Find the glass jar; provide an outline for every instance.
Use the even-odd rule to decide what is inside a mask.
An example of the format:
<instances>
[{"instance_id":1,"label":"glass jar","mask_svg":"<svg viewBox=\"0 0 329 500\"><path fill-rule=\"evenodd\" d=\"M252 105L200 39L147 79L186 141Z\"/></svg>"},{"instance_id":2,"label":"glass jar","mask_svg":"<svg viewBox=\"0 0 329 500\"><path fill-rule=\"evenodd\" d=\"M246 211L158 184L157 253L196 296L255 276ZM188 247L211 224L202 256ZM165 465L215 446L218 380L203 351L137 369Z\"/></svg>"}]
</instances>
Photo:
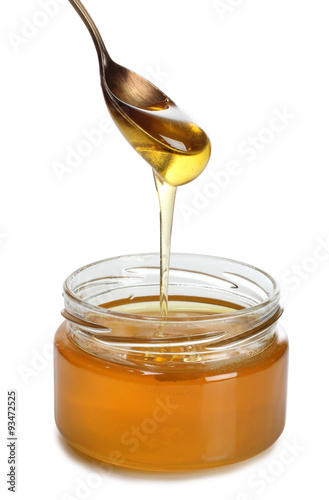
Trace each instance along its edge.
<instances>
[{"instance_id":1,"label":"glass jar","mask_svg":"<svg viewBox=\"0 0 329 500\"><path fill-rule=\"evenodd\" d=\"M202 255L172 254L171 261L169 295L172 315L163 320L156 311L159 307L159 254L144 254L113 258L83 267L71 275L64 284L65 309L62 313L66 319L58 329L55 340L55 411L57 427L67 442L80 451L94 458L117 465L138 469L164 471L201 469L233 463L255 455L273 444L281 434L285 423L288 356L288 341L278 322L282 312L278 285L268 274L254 267L232 260Z\"/></svg>"}]
</instances>

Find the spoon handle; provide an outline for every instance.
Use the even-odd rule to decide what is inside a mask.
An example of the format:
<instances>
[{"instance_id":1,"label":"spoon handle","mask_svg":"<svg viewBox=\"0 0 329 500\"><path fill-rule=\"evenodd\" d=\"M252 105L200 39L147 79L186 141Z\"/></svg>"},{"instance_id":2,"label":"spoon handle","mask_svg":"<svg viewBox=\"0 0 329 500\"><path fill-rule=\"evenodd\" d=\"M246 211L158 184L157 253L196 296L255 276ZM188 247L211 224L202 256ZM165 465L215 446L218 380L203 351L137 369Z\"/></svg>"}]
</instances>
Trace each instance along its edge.
<instances>
[{"instance_id":1,"label":"spoon handle","mask_svg":"<svg viewBox=\"0 0 329 500\"><path fill-rule=\"evenodd\" d=\"M108 54L107 50L100 34L93 20L84 6L80 0L69 0L69 1L80 17L86 26L94 42L98 56L100 65L103 69L105 63L104 56L110 58Z\"/></svg>"}]
</instances>

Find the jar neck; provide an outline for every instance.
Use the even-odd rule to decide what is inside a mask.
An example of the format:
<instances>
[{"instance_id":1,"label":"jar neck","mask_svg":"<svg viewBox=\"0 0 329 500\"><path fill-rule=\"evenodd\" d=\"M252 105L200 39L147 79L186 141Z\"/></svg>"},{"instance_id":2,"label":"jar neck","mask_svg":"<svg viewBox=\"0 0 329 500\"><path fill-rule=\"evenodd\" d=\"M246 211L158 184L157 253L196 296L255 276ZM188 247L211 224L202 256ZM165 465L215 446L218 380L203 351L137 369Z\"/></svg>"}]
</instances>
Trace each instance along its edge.
<instances>
[{"instance_id":1,"label":"jar neck","mask_svg":"<svg viewBox=\"0 0 329 500\"><path fill-rule=\"evenodd\" d=\"M132 296L143 298L153 295L159 285L159 257L156 253L111 259L90 265L77 271L66 280L64 287L65 308L63 314L67 321L67 332L73 342L88 353L117 362L133 365L145 364L153 366L167 361L172 366L184 362L184 366L192 366L196 363L223 360L237 352L258 352L272 342L278 320L282 313L279 301L279 292L276 282L267 274L253 267L234 261L207 256L172 254L169 295L176 295L178 289L184 297L198 296L204 301L218 300L237 305L237 310L228 313L184 318L163 318L124 313L101 307L105 302L128 299Z\"/></svg>"}]
</instances>

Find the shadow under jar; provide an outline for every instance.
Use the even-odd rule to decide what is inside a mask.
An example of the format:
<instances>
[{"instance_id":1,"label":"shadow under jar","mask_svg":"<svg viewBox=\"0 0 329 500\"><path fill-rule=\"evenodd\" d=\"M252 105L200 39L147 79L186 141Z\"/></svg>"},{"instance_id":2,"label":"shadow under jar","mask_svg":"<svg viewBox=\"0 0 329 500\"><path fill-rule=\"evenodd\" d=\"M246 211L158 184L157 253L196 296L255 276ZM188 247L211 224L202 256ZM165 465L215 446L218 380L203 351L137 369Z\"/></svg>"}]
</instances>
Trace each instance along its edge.
<instances>
[{"instance_id":1,"label":"shadow under jar","mask_svg":"<svg viewBox=\"0 0 329 500\"><path fill-rule=\"evenodd\" d=\"M193 470L234 463L255 455L272 445L282 433L285 423L288 353L288 340L278 321L282 313L278 284L266 273L249 265L226 259L202 255L172 254L171 261L169 295L169 318L159 317L159 254L145 254L113 258L86 266L72 274L64 284L65 309L63 313L67 319L58 329L55 339L55 412L57 427L67 442L81 452L103 461L129 468L160 471Z\"/></svg>"}]
</instances>

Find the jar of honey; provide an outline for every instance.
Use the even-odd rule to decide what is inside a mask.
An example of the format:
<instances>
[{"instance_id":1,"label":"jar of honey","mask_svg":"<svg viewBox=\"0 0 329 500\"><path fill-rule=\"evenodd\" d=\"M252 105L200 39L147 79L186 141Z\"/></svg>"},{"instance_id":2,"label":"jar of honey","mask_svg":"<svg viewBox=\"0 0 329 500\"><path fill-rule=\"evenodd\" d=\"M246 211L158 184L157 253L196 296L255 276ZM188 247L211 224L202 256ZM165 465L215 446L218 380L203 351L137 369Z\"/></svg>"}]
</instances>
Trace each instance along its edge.
<instances>
[{"instance_id":1,"label":"jar of honey","mask_svg":"<svg viewBox=\"0 0 329 500\"><path fill-rule=\"evenodd\" d=\"M161 317L159 310L159 254L144 254L113 258L83 267L71 275L64 283L65 319L55 336L55 413L57 426L64 439L73 447L89 456L116 465L143 470L170 471L201 469L234 463L258 454L274 443L282 432L285 424L288 356L288 340L278 321L282 313L278 284L268 274L252 266L232 260L202 255L176 254L171 255L168 318Z\"/></svg>"}]
</instances>

